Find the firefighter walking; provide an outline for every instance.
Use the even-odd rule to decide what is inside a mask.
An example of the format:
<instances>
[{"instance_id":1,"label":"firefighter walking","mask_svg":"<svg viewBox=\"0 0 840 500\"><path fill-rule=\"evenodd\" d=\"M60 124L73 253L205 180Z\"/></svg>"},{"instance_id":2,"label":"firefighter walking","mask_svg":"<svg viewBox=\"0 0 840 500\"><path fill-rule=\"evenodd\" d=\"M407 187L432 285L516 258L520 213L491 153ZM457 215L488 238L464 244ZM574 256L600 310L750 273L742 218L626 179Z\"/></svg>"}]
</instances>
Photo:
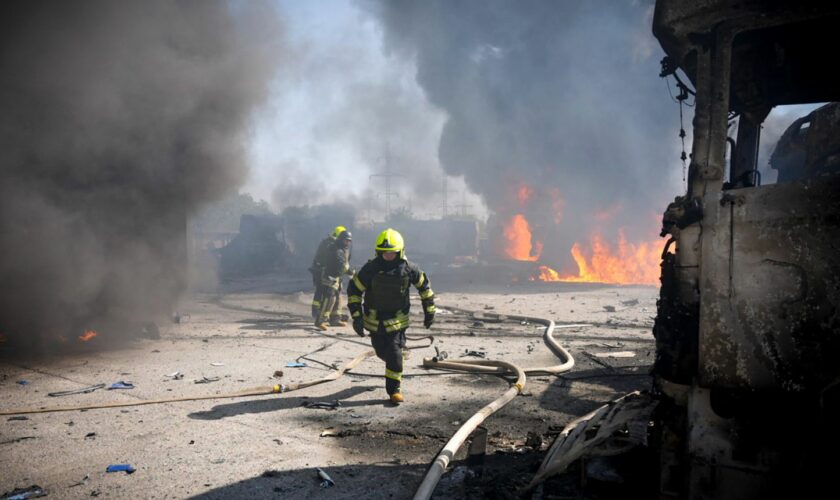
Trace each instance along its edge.
<instances>
[{"instance_id":1,"label":"firefighter walking","mask_svg":"<svg viewBox=\"0 0 840 500\"><path fill-rule=\"evenodd\" d=\"M338 226L331 237L327 239L320 245L311 269L316 290L312 305L312 309L315 325L322 330L328 330L328 325L337 326L346 326L346 323L341 320L339 312L340 293L343 275L348 274L352 275L353 271L349 265L352 240L352 234L342 226Z\"/></svg>"},{"instance_id":2,"label":"firefighter walking","mask_svg":"<svg viewBox=\"0 0 840 500\"><path fill-rule=\"evenodd\" d=\"M385 362L386 389L391 401L396 404L404 401L401 386L403 366L403 351L406 341L405 332L409 325L409 289L411 284L418 289L424 312L424 327L429 328L433 324L435 312L434 297L428 277L418 266L406 259L404 241L399 232L389 228L378 235L375 247L376 257L368 261L348 283L348 306L353 322L353 329L360 336L365 336L364 330L370 331L371 341L377 356Z\"/></svg>"}]
</instances>

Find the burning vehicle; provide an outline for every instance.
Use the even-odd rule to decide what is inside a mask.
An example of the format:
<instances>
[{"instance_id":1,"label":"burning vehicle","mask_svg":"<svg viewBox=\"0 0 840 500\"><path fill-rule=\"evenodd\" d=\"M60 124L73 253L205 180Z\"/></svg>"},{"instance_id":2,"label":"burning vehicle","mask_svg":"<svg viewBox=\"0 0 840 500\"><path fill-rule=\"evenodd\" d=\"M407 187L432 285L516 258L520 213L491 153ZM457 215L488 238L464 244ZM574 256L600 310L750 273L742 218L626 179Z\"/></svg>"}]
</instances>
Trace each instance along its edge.
<instances>
[{"instance_id":1,"label":"burning vehicle","mask_svg":"<svg viewBox=\"0 0 840 500\"><path fill-rule=\"evenodd\" d=\"M834 31L840 22L840 7L820 2L799 3L659 0L656 6L652 30L668 56L663 61L663 76L676 75L684 95L694 94L696 105L687 192L670 204L664 214L662 231L672 251L663 254L660 297L654 332L657 342L654 375L659 394L657 418L660 465L659 495L675 498L761 498L826 491L836 460L840 364L840 263L836 260L840 239L840 172L838 166L840 115L834 102L795 122L778 143L770 164L779 171L778 183L763 186L756 165L762 123L774 106L838 101L840 90L836 77L828 77L824 50L837 44ZM737 137L728 137L730 124L737 118ZM678 79L681 71L690 82Z\"/></svg>"}]
</instances>

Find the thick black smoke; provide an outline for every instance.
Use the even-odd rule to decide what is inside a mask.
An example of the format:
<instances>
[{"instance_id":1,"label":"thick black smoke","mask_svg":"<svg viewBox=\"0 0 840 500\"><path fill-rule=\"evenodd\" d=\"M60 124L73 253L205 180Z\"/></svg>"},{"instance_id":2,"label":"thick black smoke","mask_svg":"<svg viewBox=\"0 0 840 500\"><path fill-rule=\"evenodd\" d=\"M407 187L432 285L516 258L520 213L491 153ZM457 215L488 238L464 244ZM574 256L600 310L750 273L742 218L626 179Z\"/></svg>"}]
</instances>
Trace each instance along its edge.
<instances>
[{"instance_id":1,"label":"thick black smoke","mask_svg":"<svg viewBox=\"0 0 840 500\"><path fill-rule=\"evenodd\" d=\"M628 240L649 240L657 235L656 218L668 199L679 193L678 111L658 73L662 53L651 33L652 2L603 0L594 1L558 0L515 2L498 0L453 2L442 0L419 1L362 1L385 27L385 50L417 59L417 79L430 101L448 114L439 146L439 159L450 175L464 175L469 186L483 197L488 206L502 222L518 212L524 214L545 246L543 257L566 268L569 250L575 241L586 242L592 229L600 228L608 240L626 226ZM535 190L527 203L519 202L515 190L523 184Z\"/></svg>"},{"instance_id":2,"label":"thick black smoke","mask_svg":"<svg viewBox=\"0 0 840 500\"><path fill-rule=\"evenodd\" d=\"M200 204L235 189L245 175L244 150L251 111L263 98L278 57L277 24L272 9L225 1L119 2L87 0L79 2L4 2L0 8L0 202L0 332L13 340L30 339L34 345L40 339L74 334L107 318L142 322L169 310L184 284L186 245L186 216Z\"/></svg>"}]
</instances>

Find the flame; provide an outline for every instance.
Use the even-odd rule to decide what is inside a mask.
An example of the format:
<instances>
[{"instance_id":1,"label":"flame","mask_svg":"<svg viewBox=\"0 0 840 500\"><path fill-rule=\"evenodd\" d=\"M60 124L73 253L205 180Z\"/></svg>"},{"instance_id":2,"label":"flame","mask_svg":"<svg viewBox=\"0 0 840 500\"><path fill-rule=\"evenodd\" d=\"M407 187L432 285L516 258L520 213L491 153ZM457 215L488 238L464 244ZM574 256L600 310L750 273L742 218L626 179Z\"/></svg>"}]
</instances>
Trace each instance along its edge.
<instances>
[{"instance_id":1,"label":"flame","mask_svg":"<svg viewBox=\"0 0 840 500\"><path fill-rule=\"evenodd\" d=\"M584 282L595 282L621 284L646 284L659 285L661 253L664 242L659 239L649 242L634 244L627 241L624 233L620 231L618 246L615 252L604 241L600 235L593 235L591 239L591 247L586 253L580 243L575 243L570 251L578 267L578 275L563 275L546 266L540 266L534 279L545 281Z\"/></svg>"},{"instance_id":2,"label":"flame","mask_svg":"<svg viewBox=\"0 0 840 500\"><path fill-rule=\"evenodd\" d=\"M516 214L504 228L504 236L507 241L505 248L505 253L511 258L515 260L526 261L537 261L542 251L542 243L538 241L532 246L532 233L527 219L521 214Z\"/></svg>"},{"instance_id":3,"label":"flame","mask_svg":"<svg viewBox=\"0 0 840 500\"><path fill-rule=\"evenodd\" d=\"M517 198L519 202L520 206L524 207L534 194L534 189L529 186L525 184L521 184L517 191Z\"/></svg>"},{"instance_id":4,"label":"flame","mask_svg":"<svg viewBox=\"0 0 840 500\"><path fill-rule=\"evenodd\" d=\"M79 336L80 340L85 342L89 341L98 335L96 331L88 329L86 329L83 335Z\"/></svg>"}]
</instances>

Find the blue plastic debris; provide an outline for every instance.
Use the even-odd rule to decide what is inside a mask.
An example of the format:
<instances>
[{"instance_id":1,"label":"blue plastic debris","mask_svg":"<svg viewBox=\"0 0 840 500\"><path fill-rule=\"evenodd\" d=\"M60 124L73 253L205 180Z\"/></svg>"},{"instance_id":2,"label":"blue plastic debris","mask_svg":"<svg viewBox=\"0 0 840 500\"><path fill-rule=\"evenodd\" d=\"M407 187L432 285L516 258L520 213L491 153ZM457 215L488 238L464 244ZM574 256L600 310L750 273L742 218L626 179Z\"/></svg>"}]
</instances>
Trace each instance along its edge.
<instances>
[{"instance_id":1,"label":"blue plastic debris","mask_svg":"<svg viewBox=\"0 0 840 500\"><path fill-rule=\"evenodd\" d=\"M28 385L29 383L29 381L25 380L19 380L16 382L20 385Z\"/></svg>"},{"instance_id":2,"label":"blue plastic debris","mask_svg":"<svg viewBox=\"0 0 840 500\"><path fill-rule=\"evenodd\" d=\"M110 473L113 472L120 472L125 471L128 475L136 471L136 470L132 465L128 464L112 464L107 467L106 472Z\"/></svg>"},{"instance_id":3,"label":"blue plastic debris","mask_svg":"<svg viewBox=\"0 0 840 500\"><path fill-rule=\"evenodd\" d=\"M300 362L288 362L286 365L286 367L305 367L307 366L306 363Z\"/></svg>"},{"instance_id":4,"label":"blue plastic debris","mask_svg":"<svg viewBox=\"0 0 840 500\"><path fill-rule=\"evenodd\" d=\"M108 390L119 389L133 389L134 387L133 383L123 381L119 381L112 384L109 388L108 386Z\"/></svg>"}]
</instances>

